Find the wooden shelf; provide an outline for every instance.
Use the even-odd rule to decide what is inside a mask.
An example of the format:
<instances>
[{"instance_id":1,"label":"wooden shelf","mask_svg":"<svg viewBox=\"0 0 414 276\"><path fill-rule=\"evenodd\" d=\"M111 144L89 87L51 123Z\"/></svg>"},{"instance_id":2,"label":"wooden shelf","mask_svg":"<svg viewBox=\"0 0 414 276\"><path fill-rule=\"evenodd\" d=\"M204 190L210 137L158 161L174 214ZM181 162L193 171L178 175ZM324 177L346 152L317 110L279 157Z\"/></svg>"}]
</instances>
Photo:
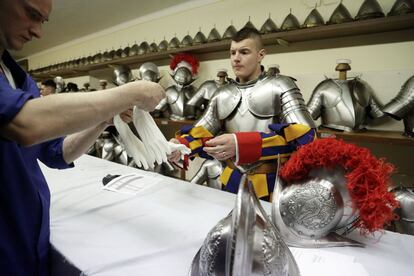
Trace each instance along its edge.
<instances>
[{"instance_id":1,"label":"wooden shelf","mask_svg":"<svg viewBox=\"0 0 414 276\"><path fill-rule=\"evenodd\" d=\"M402 15L344 23L332 25L326 25L318 27L279 32L268 34L262 36L264 45L271 48L277 47L279 52L285 52L303 50L308 50L318 48L329 48L360 45L364 45L402 41L410 41L414 40L414 13ZM136 68L141 64L148 61L154 62L158 65L163 65L168 64L171 55L181 52L190 52L198 56L200 60L209 60L223 58L227 57L230 44L230 40L221 40L223 41L214 42L147 54L126 57L103 62L59 70L38 72L32 70L31 75L37 80L59 76L66 77L64 78L88 75L89 71L106 68L110 65L119 64L129 65L132 68ZM292 46L303 43L303 47L292 47ZM306 44L306 42L312 42L312 45ZM270 53L277 52L271 49ZM313 43L317 41L321 43Z\"/></svg>"},{"instance_id":2,"label":"wooden shelf","mask_svg":"<svg viewBox=\"0 0 414 276\"><path fill-rule=\"evenodd\" d=\"M319 127L318 130L318 137L334 137L343 139L347 141L354 142L364 142L382 144L397 145L410 146L414 146L414 138L404 137L401 132L393 131L369 130L358 132L345 132L337 131L325 128Z\"/></svg>"}]
</instances>

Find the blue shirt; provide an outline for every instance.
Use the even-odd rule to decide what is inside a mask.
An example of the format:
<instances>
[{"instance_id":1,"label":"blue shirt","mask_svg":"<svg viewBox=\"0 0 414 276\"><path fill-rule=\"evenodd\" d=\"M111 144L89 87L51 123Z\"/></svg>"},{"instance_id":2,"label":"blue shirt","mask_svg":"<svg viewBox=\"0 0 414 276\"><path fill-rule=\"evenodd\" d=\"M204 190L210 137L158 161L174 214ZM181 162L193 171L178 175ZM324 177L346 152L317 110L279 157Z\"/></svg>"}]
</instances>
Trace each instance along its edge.
<instances>
[{"instance_id":1,"label":"blue shirt","mask_svg":"<svg viewBox=\"0 0 414 276\"><path fill-rule=\"evenodd\" d=\"M50 236L49 223L50 193L46 182L38 164L38 160L50 167L62 169L70 166L64 161L62 151L63 138L56 139L33 146L23 147L15 142L4 139L0 136L0 274L17 276L42 275L48 275L49 234ZM15 81L17 89L12 88L4 74L0 74L0 124L4 125L11 121L27 101L40 96L36 83L20 68L5 50L2 59L11 72ZM50 114L50 116L59 116L59 114Z\"/></svg>"}]
</instances>

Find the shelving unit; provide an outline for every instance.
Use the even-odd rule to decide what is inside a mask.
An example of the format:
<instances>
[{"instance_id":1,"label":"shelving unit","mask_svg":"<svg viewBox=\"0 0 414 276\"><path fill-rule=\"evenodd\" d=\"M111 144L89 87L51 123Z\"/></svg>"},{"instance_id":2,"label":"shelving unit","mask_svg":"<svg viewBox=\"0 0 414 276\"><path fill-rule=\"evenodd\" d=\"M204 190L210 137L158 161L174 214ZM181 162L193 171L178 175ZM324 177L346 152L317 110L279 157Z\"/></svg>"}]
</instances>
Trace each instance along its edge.
<instances>
[{"instance_id":1,"label":"shelving unit","mask_svg":"<svg viewBox=\"0 0 414 276\"><path fill-rule=\"evenodd\" d=\"M381 144L398 145L410 146L414 146L414 138L406 137L402 135L402 132L392 131L369 130L358 132L346 132L336 131L329 129L320 127L318 130L318 137L334 137L343 139L347 141L354 142L365 142Z\"/></svg>"},{"instance_id":2,"label":"shelving unit","mask_svg":"<svg viewBox=\"0 0 414 276\"><path fill-rule=\"evenodd\" d=\"M312 47L323 48L330 48L347 46L352 45L364 45L402 41L410 41L414 40L414 13L403 15L358 21L332 25L326 25L318 27L279 32L263 35L262 38L265 46L271 48L269 52L274 52L276 47L279 52L285 52L309 49L309 45L305 42L312 42ZM168 64L171 55L181 52L190 52L198 56L200 60L209 60L226 57L230 44L230 40L223 40L221 41L208 43L186 47L151 53L126 57L103 62L84 65L80 65L65 69L44 71L35 70L29 73L37 80L40 80L57 76L61 76L65 78L88 75L89 71L107 68L109 65L120 64L128 65L134 69L144 62L150 61L160 65ZM303 44L301 48L297 46Z\"/></svg>"}]
</instances>

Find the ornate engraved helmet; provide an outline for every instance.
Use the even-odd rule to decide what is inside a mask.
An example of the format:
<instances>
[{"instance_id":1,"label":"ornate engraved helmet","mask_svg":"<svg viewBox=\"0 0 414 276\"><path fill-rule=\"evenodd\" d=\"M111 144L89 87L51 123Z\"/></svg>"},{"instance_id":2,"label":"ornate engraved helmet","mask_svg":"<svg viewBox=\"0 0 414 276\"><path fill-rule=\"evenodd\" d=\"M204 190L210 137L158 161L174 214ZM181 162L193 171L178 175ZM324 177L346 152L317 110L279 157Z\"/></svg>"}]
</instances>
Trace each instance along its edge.
<instances>
[{"instance_id":1,"label":"ornate engraved helmet","mask_svg":"<svg viewBox=\"0 0 414 276\"><path fill-rule=\"evenodd\" d=\"M158 67L154 63L150 62L146 62L141 65L139 69L139 75L141 80L145 80L155 82L159 82L160 78L160 75Z\"/></svg>"},{"instance_id":2,"label":"ornate engraved helmet","mask_svg":"<svg viewBox=\"0 0 414 276\"><path fill-rule=\"evenodd\" d=\"M265 34L271 33L279 31L274 21L271 18L269 13L269 18L265 21L260 30L260 33Z\"/></svg>"},{"instance_id":3,"label":"ornate engraved helmet","mask_svg":"<svg viewBox=\"0 0 414 276\"><path fill-rule=\"evenodd\" d=\"M300 24L297 18L293 15L291 11L290 12L286 17L282 23L281 28L281 30L286 31L297 29L301 28L300 27Z\"/></svg>"},{"instance_id":4,"label":"ornate engraved helmet","mask_svg":"<svg viewBox=\"0 0 414 276\"><path fill-rule=\"evenodd\" d=\"M227 217L220 221L208 234L203 244L193 260L190 271L190 276L214 275L231 276L265 275L292 276L300 276L298 267L289 249L281 238L278 230L270 221L255 194L254 189L252 184L246 180L246 174L241 179L234 209Z\"/></svg>"},{"instance_id":5,"label":"ornate engraved helmet","mask_svg":"<svg viewBox=\"0 0 414 276\"><path fill-rule=\"evenodd\" d=\"M353 21L353 19L348 10L342 3L342 0L339 5L336 8L330 17L330 18L327 23L328 24L339 24Z\"/></svg>"},{"instance_id":6,"label":"ornate engraved helmet","mask_svg":"<svg viewBox=\"0 0 414 276\"><path fill-rule=\"evenodd\" d=\"M302 28L316 27L324 25L325 23L323 18L319 12L316 8L314 8L307 17L302 25Z\"/></svg>"},{"instance_id":7,"label":"ornate engraved helmet","mask_svg":"<svg viewBox=\"0 0 414 276\"><path fill-rule=\"evenodd\" d=\"M414 2L411 0L397 0L392 7L390 11L387 15L389 16L393 16L398 15L410 13L414 12Z\"/></svg>"},{"instance_id":8,"label":"ornate engraved helmet","mask_svg":"<svg viewBox=\"0 0 414 276\"><path fill-rule=\"evenodd\" d=\"M359 228L361 234L365 234L383 229L384 225L395 219L393 211L398 205L393 194L388 190L389 179L394 167L381 159L377 159L366 149L331 138L317 140L300 148L284 165L280 172L280 177L276 183L273 195L272 212L272 218L288 245L303 247L364 246L362 244L342 236L355 228Z\"/></svg>"},{"instance_id":9,"label":"ornate engraved helmet","mask_svg":"<svg viewBox=\"0 0 414 276\"><path fill-rule=\"evenodd\" d=\"M186 53L181 53L174 56L170 63L170 69L173 71L171 75L174 80L178 85L183 86L189 85L191 83L196 79L192 78L198 73L199 62L193 55Z\"/></svg>"},{"instance_id":10,"label":"ornate engraved helmet","mask_svg":"<svg viewBox=\"0 0 414 276\"><path fill-rule=\"evenodd\" d=\"M365 0L361 6L355 18L355 20L363 20L367 19L384 17L385 16L383 11L377 0Z\"/></svg>"}]
</instances>

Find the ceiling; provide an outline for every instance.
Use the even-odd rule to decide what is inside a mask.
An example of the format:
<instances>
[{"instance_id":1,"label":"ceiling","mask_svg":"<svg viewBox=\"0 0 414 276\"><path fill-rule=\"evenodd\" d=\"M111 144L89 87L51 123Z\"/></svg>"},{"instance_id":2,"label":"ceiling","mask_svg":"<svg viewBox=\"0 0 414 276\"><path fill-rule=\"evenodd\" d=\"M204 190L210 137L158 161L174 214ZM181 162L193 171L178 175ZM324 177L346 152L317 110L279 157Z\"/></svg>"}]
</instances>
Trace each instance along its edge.
<instances>
[{"instance_id":1,"label":"ceiling","mask_svg":"<svg viewBox=\"0 0 414 276\"><path fill-rule=\"evenodd\" d=\"M94 33L137 18L190 1L192 0L89 0L54 0L54 6L48 22L43 25L43 36L40 40L36 39L26 44L22 51L12 52L13 56L18 59L24 58L42 51Z\"/></svg>"}]
</instances>

